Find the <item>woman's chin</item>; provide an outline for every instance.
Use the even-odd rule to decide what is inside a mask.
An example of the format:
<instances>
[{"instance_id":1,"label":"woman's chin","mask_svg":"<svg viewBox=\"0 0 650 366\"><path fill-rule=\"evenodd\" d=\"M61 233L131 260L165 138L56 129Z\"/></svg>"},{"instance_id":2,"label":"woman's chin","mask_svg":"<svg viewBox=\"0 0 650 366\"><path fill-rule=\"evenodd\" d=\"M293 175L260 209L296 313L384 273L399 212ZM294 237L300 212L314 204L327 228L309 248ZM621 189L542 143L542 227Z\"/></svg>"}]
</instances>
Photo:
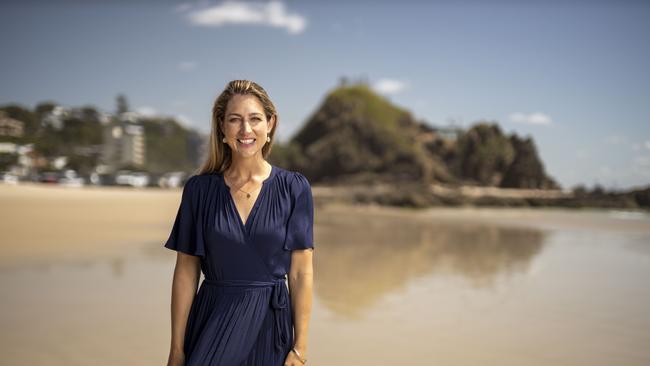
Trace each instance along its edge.
<instances>
[{"instance_id":1,"label":"woman's chin","mask_svg":"<svg viewBox=\"0 0 650 366\"><path fill-rule=\"evenodd\" d=\"M243 158L252 157L256 155L260 152L261 152L261 149L257 149L254 147L248 147L250 148L239 149L235 152L238 156Z\"/></svg>"}]
</instances>

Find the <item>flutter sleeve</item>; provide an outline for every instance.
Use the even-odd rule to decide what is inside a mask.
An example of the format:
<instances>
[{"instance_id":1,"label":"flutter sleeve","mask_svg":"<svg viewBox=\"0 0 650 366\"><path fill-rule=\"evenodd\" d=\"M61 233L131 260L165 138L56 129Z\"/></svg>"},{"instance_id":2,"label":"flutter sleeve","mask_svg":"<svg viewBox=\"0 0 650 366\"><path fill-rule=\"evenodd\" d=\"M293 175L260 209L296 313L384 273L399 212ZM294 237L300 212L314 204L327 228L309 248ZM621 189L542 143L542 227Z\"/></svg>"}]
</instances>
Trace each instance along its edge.
<instances>
[{"instance_id":1,"label":"flutter sleeve","mask_svg":"<svg viewBox=\"0 0 650 366\"><path fill-rule=\"evenodd\" d=\"M310 249L314 249L313 236L314 212L311 187L307 179L301 173L295 172L291 184L292 208L287 225L287 233L284 245L284 250Z\"/></svg>"},{"instance_id":2,"label":"flutter sleeve","mask_svg":"<svg viewBox=\"0 0 650 366\"><path fill-rule=\"evenodd\" d=\"M164 247L187 254L201 257L205 256L204 245L202 218L198 210L200 202L198 179L196 174L187 180L183 188L181 200L173 226L169 237L164 246Z\"/></svg>"}]
</instances>

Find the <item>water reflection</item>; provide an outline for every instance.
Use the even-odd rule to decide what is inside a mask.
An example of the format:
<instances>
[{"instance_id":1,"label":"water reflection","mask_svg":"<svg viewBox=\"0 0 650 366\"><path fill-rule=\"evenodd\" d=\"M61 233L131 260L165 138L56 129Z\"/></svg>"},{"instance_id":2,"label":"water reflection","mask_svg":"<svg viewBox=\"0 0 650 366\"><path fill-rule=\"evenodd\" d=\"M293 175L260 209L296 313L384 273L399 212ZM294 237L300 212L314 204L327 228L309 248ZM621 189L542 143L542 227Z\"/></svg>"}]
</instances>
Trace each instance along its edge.
<instances>
[{"instance_id":1,"label":"water reflection","mask_svg":"<svg viewBox=\"0 0 650 366\"><path fill-rule=\"evenodd\" d=\"M353 359L356 365L408 364L413 365L443 364L476 365L487 359L505 365L545 365L552 363L579 365L647 365L650 322L646 309L650 296L646 278L650 277L649 234L647 222L634 229L619 224L616 218L601 219L597 214L545 210L528 214L521 210L498 211L436 212L434 217L403 211L344 210L318 210L316 226L316 295L310 330L311 362L320 365L345 365ZM165 364L169 342L169 306L175 254L161 246L167 231L152 230L147 238L107 244L101 240L106 228L87 226L87 245L75 247L43 240L44 249L27 258L19 252L0 261L0 283L5 295L0 300L0 350L5 356L2 364L17 365L121 364L126 365ZM535 278L526 277L534 266ZM549 359L548 350L553 349L553 359ZM538 228L523 227L527 223Z\"/></svg>"},{"instance_id":2,"label":"water reflection","mask_svg":"<svg viewBox=\"0 0 650 366\"><path fill-rule=\"evenodd\" d=\"M111 273L114 278L118 278L123 277L126 269L126 263L128 259L134 257L134 253L126 252L119 253L103 256L90 256L86 258L83 256L77 256L65 255L68 253L61 253L58 257L48 258L44 256L35 256L28 261L22 258L18 260L0 262L0 275L5 274L11 274L17 271L31 271L37 273L50 273L62 268L85 270L92 269L94 266L107 264L111 269ZM145 244L139 243L134 243L130 245L135 248L142 248L143 253L146 251L151 251L153 257L156 257L150 249Z\"/></svg>"},{"instance_id":3,"label":"water reflection","mask_svg":"<svg viewBox=\"0 0 650 366\"><path fill-rule=\"evenodd\" d=\"M511 277L528 271L535 256L542 252L546 232L534 229L504 227L474 223L438 223L410 217L388 217L352 214L347 215L338 212L334 214L323 213L319 218L317 235L318 251L315 255L315 268L317 279L315 286L316 293L325 306L340 315L356 317L386 294L404 288L412 280L426 275L449 276L459 276L474 288L491 288L500 277Z\"/></svg>"}]
</instances>

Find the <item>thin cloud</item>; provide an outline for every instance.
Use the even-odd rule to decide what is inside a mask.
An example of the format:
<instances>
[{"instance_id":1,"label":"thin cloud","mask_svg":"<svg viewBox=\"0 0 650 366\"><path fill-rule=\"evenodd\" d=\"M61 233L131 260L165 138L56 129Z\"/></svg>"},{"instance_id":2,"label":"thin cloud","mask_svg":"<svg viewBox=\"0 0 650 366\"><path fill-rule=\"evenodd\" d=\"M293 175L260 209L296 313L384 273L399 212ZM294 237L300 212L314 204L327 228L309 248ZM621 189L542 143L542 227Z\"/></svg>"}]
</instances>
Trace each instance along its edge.
<instances>
[{"instance_id":1,"label":"thin cloud","mask_svg":"<svg viewBox=\"0 0 650 366\"><path fill-rule=\"evenodd\" d=\"M625 143L627 140L625 137L616 135L609 135L611 136L607 136L604 138L604 142L607 144L613 145L617 145Z\"/></svg>"},{"instance_id":2,"label":"thin cloud","mask_svg":"<svg viewBox=\"0 0 650 366\"><path fill-rule=\"evenodd\" d=\"M183 72L187 72L195 70L198 66L198 63L194 61L182 61L184 62L180 62L177 66L178 70Z\"/></svg>"},{"instance_id":3,"label":"thin cloud","mask_svg":"<svg viewBox=\"0 0 650 366\"><path fill-rule=\"evenodd\" d=\"M185 3L181 3L175 6L174 9L175 11L180 13L185 12L191 10L193 6L191 3L187 2Z\"/></svg>"},{"instance_id":4,"label":"thin cloud","mask_svg":"<svg viewBox=\"0 0 650 366\"><path fill-rule=\"evenodd\" d=\"M599 172L601 176L609 176L613 175L613 171L610 167L606 165L603 165L599 167Z\"/></svg>"},{"instance_id":5,"label":"thin cloud","mask_svg":"<svg viewBox=\"0 0 650 366\"><path fill-rule=\"evenodd\" d=\"M174 11L178 13L184 13L184 12L192 10L192 9L194 6L192 3L188 2L186 3L181 3L177 5L174 7Z\"/></svg>"},{"instance_id":6,"label":"thin cloud","mask_svg":"<svg viewBox=\"0 0 650 366\"><path fill-rule=\"evenodd\" d=\"M153 117L157 115L158 115L158 111L154 108L150 106L143 106L136 109L136 112L141 115L145 117Z\"/></svg>"},{"instance_id":7,"label":"thin cloud","mask_svg":"<svg viewBox=\"0 0 650 366\"><path fill-rule=\"evenodd\" d=\"M174 100L171 102L171 106L174 107L184 107L188 104L187 101L183 100Z\"/></svg>"},{"instance_id":8,"label":"thin cloud","mask_svg":"<svg viewBox=\"0 0 650 366\"><path fill-rule=\"evenodd\" d=\"M642 178L646 180L650 178L650 156L636 156L633 162L633 170L635 174Z\"/></svg>"},{"instance_id":9,"label":"thin cloud","mask_svg":"<svg viewBox=\"0 0 650 366\"><path fill-rule=\"evenodd\" d=\"M182 114L178 114L174 115L174 117L178 123L179 122L183 127L188 128L192 128L196 125L195 124L193 120L187 116Z\"/></svg>"},{"instance_id":10,"label":"thin cloud","mask_svg":"<svg viewBox=\"0 0 650 366\"><path fill-rule=\"evenodd\" d=\"M552 119L547 115L540 112L528 114L520 113L514 113L510 114L509 118L511 122L518 123L534 125L552 125L553 123Z\"/></svg>"},{"instance_id":11,"label":"thin cloud","mask_svg":"<svg viewBox=\"0 0 650 366\"><path fill-rule=\"evenodd\" d=\"M377 92L381 94L397 94L401 92L406 89L407 85L403 82L398 80L392 79L380 79L371 86Z\"/></svg>"},{"instance_id":12,"label":"thin cloud","mask_svg":"<svg viewBox=\"0 0 650 366\"><path fill-rule=\"evenodd\" d=\"M591 155L589 151L585 149L577 149L575 153L576 158L581 159L587 159L591 157Z\"/></svg>"},{"instance_id":13,"label":"thin cloud","mask_svg":"<svg viewBox=\"0 0 650 366\"><path fill-rule=\"evenodd\" d=\"M646 156L636 156L634 160L634 164L640 167L649 168L650 168L650 157Z\"/></svg>"},{"instance_id":14,"label":"thin cloud","mask_svg":"<svg viewBox=\"0 0 650 366\"><path fill-rule=\"evenodd\" d=\"M301 33L305 30L307 23L307 19L302 15L295 13L289 13L286 8L284 3L280 1L260 2L250 2L226 1L217 5L207 6L192 6L185 3L176 7L176 11L182 13L186 13L186 17L190 24L195 26L210 27L218 27L228 25L260 25L286 29L291 34L297 34Z\"/></svg>"},{"instance_id":15,"label":"thin cloud","mask_svg":"<svg viewBox=\"0 0 650 366\"><path fill-rule=\"evenodd\" d=\"M632 145L632 149L635 151L641 151L645 149L648 150L650 150L650 140L645 140L645 141L634 143Z\"/></svg>"}]
</instances>

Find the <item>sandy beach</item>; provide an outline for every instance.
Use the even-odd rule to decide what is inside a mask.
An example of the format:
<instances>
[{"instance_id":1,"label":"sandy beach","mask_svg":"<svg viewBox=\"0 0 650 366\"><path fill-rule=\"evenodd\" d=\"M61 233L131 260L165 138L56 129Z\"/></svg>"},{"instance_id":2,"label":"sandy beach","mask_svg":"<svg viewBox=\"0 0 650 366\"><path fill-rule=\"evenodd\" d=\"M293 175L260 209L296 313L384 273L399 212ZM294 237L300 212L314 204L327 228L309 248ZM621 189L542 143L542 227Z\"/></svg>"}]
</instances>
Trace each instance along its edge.
<instances>
[{"instance_id":1,"label":"sandy beach","mask_svg":"<svg viewBox=\"0 0 650 366\"><path fill-rule=\"evenodd\" d=\"M122 255L133 249L133 243L160 243L169 233L180 199L181 190L140 190L116 187L95 187L71 188L33 184L24 184L19 186L0 185L0 202L2 202L0 228L3 237L2 244L3 255L0 259L0 267L47 261L59 262L111 257Z\"/></svg>"},{"instance_id":2,"label":"sandy beach","mask_svg":"<svg viewBox=\"0 0 650 366\"><path fill-rule=\"evenodd\" d=\"M119 187L96 187L72 188L34 184L23 184L19 186L0 185L0 202L2 202L0 228L3 236L2 245L3 254L0 258L0 266L43 261L57 261L90 259L115 255L129 249L130 244L136 242L161 243L168 234L180 200L181 190L136 189ZM386 207L375 205L353 205L341 203L332 203L319 208L325 209L329 214L346 213L400 219L430 220L462 223L467 221L513 226L527 226L552 228L567 227L595 230L617 230L639 232L650 232L646 222L640 218L650 216L645 213L610 210L587 210L511 208L434 208L421 210ZM623 219L611 220L618 217Z\"/></svg>"},{"instance_id":3,"label":"sandy beach","mask_svg":"<svg viewBox=\"0 0 650 366\"><path fill-rule=\"evenodd\" d=\"M613 364L644 365L649 364L650 320L645 309L650 302L650 290L646 280L650 274L650 219L647 214L629 211L595 210L471 208L439 208L422 210L335 204L316 206L315 294L309 353L311 365L443 364L448 365L498 364L503 365L609 365ZM68 188L28 184L16 186L0 185L1 240L0 283L6 295L0 300L0 348L6 365L164 364L169 344L169 297L175 253L162 247L172 226L182 190L140 190L121 188Z\"/></svg>"}]
</instances>

